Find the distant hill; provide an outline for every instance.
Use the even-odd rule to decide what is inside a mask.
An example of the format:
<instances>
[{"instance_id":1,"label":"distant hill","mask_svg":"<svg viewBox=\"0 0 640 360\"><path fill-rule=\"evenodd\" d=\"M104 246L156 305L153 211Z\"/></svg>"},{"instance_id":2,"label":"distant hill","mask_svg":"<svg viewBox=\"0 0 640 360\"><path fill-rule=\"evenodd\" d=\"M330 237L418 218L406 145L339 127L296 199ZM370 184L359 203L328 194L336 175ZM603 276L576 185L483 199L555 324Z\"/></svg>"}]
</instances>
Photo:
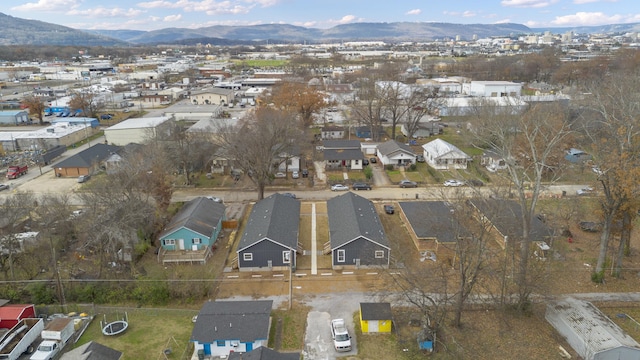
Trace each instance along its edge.
<instances>
[{"instance_id":1,"label":"distant hill","mask_svg":"<svg viewBox=\"0 0 640 360\"><path fill-rule=\"evenodd\" d=\"M459 36L464 39L471 39L475 34L479 37L501 36L513 34L530 33L531 29L523 25L517 24L466 24L403 22L393 23L357 23L341 25L326 29L309 28L284 24L269 24L249 26L214 26L195 29L169 28L141 33L136 36L130 37L125 33L94 31L94 33L116 37L121 40L137 44L171 43L196 38L212 38L225 39L233 41L314 43L336 41L424 41L442 38L452 38Z\"/></svg>"},{"instance_id":2,"label":"distant hill","mask_svg":"<svg viewBox=\"0 0 640 360\"><path fill-rule=\"evenodd\" d=\"M640 23L611 25L594 27L546 28L532 29L520 24L463 24L420 22L362 23L338 25L328 29L309 28L285 24L269 24L249 26L213 26L194 29L180 28L168 28L151 31L127 30L79 30L43 22L17 18L0 13L0 45L69 45L92 46L110 46L208 43L222 45L270 43L307 43L361 41L381 41L394 42L411 41L418 42L459 37L463 40L470 40L475 36L482 38L496 36L514 36L525 34L541 33L548 30L557 33L572 31L579 33L619 33L640 31Z\"/></svg>"},{"instance_id":3,"label":"distant hill","mask_svg":"<svg viewBox=\"0 0 640 360\"><path fill-rule=\"evenodd\" d=\"M96 45L109 46L117 46L127 45L123 41L101 35L92 34L67 27L34 20L28 20L14 17L1 13L0 14L0 45L67 45L90 46Z\"/></svg>"},{"instance_id":4,"label":"distant hill","mask_svg":"<svg viewBox=\"0 0 640 360\"><path fill-rule=\"evenodd\" d=\"M627 23L625 24L615 24L595 26L586 26L568 27L546 28L532 28L532 32L533 31L537 33L542 33L546 31L550 31L557 34L572 31L575 33L592 34L596 34L600 33L605 34L624 33L633 32L640 32L640 23Z\"/></svg>"}]
</instances>

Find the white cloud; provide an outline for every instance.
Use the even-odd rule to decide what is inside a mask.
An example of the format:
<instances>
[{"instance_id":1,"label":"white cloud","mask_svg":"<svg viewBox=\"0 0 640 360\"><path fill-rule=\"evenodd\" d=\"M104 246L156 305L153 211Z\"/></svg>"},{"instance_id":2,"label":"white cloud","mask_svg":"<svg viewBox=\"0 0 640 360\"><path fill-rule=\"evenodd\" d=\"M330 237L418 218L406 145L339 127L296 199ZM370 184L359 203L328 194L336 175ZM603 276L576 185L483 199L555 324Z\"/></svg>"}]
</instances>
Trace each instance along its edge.
<instances>
[{"instance_id":1,"label":"white cloud","mask_svg":"<svg viewBox=\"0 0 640 360\"><path fill-rule=\"evenodd\" d=\"M154 0L152 1L140 2L136 6L149 9L163 8L170 9L180 9L186 12L204 12L208 15L237 14L245 14L257 7L270 7L278 4L282 0L246 0L240 3L228 1L204 0L199 1L187 0L179 0L175 1L165 0Z\"/></svg>"},{"instance_id":2,"label":"white cloud","mask_svg":"<svg viewBox=\"0 0 640 360\"><path fill-rule=\"evenodd\" d=\"M108 8L100 7L89 9L83 10L73 9L65 13L66 15L79 16L94 18L129 18L138 17L142 15L144 11L136 9Z\"/></svg>"},{"instance_id":3,"label":"white cloud","mask_svg":"<svg viewBox=\"0 0 640 360\"><path fill-rule=\"evenodd\" d=\"M182 17L182 15L181 14L178 14L174 15L169 15L164 17L163 20L165 22L174 22L179 21Z\"/></svg>"},{"instance_id":4,"label":"white cloud","mask_svg":"<svg viewBox=\"0 0 640 360\"><path fill-rule=\"evenodd\" d=\"M549 6L559 1L560 0L502 0L500 5L507 7L513 7L534 8L540 8Z\"/></svg>"},{"instance_id":5,"label":"white cloud","mask_svg":"<svg viewBox=\"0 0 640 360\"><path fill-rule=\"evenodd\" d=\"M477 14L475 12L469 11L464 11L462 14L463 17L475 17Z\"/></svg>"},{"instance_id":6,"label":"white cloud","mask_svg":"<svg viewBox=\"0 0 640 360\"><path fill-rule=\"evenodd\" d=\"M406 12L406 15L417 15L421 14L422 10L420 9L413 9Z\"/></svg>"},{"instance_id":7,"label":"white cloud","mask_svg":"<svg viewBox=\"0 0 640 360\"><path fill-rule=\"evenodd\" d=\"M495 21L494 24L504 24L513 22L510 20L512 19L500 19L502 20Z\"/></svg>"},{"instance_id":8,"label":"white cloud","mask_svg":"<svg viewBox=\"0 0 640 360\"><path fill-rule=\"evenodd\" d=\"M554 25L563 26L569 26L581 25L585 26L594 25L599 25L615 23L621 23L637 21L640 15L633 16L613 15L607 15L601 12L579 12L575 14L556 17L551 23Z\"/></svg>"},{"instance_id":9,"label":"white cloud","mask_svg":"<svg viewBox=\"0 0 640 360\"><path fill-rule=\"evenodd\" d=\"M341 18L341 19L337 21L337 23L342 24L351 23L355 21L356 19L357 18L353 15L346 15Z\"/></svg>"},{"instance_id":10,"label":"white cloud","mask_svg":"<svg viewBox=\"0 0 640 360\"><path fill-rule=\"evenodd\" d=\"M71 7L71 9L79 7L79 0L39 0L36 2L27 3L11 8L11 10L18 11L32 12L33 11L68 11Z\"/></svg>"}]
</instances>

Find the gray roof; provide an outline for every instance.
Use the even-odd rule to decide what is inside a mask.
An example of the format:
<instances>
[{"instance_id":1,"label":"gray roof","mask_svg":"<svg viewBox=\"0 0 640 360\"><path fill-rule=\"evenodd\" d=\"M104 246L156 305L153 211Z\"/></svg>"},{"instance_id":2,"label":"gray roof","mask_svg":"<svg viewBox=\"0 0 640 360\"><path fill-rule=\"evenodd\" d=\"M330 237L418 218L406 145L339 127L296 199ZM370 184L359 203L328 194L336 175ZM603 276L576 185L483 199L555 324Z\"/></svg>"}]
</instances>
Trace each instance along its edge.
<instances>
[{"instance_id":1,"label":"gray roof","mask_svg":"<svg viewBox=\"0 0 640 360\"><path fill-rule=\"evenodd\" d=\"M470 236L469 232L451 217L454 209L451 204L443 201L419 201L417 202L400 202L399 204L404 214L408 220L418 239L434 238L439 242L452 242L461 237L466 237Z\"/></svg>"},{"instance_id":2,"label":"gray roof","mask_svg":"<svg viewBox=\"0 0 640 360\"><path fill-rule=\"evenodd\" d=\"M514 239L521 239L523 235L522 232L522 220L521 222L522 213L520 205L516 201L501 199L473 199L469 202L481 212L502 235ZM536 216L534 216L531 223L530 241L544 241L549 237L553 236L553 231L543 222Z\"/></svg>"},{"instance_id":3,"label":"gray roof","mask_svg":"<svg viewBox=\"0 0 640 360\"><path fill-rule=\"evenodd\" d=\"M185 228L209 238L213 233L215 228L224 216L225 212L225 205L214 201L204 197L197 197L185 204L180 210L172 219L160 236L162 238L181 228Z\"/></svg>"},{"instance_id":4,"label":"gray roof","mask_svg":"<svg viewBox=\"0 0 640 360\"><path fill-rule=\"evenodd\" d=\"M121 352L93 341L91 341L67 352L60 357L60 360L119 360L122 356Z\"/></svg>"},{"instance_id":5,"label":"gray roof","mask_svg":"<svg viewBox=\"0 0 640 360\"><path fill-rule=\"evenodd\" d=\"M361 142L358 140L323 140L322 146L326 149L355 149L360 150L361 148Z\"/></svg>"},{"instance_id":6,"label":"gray roof","mask_svg":"<svg viewBox=\"0 0 640 360\"><path fill-rule=\"evenodd\" d=\"M251 351L246 353L242 353L234 352L229 354L229 360L300 360L300 352L290 353L282 353L262 346Z\"/></svg>"},{"instance_id":7,"label":"gray roof","mask_svg":"<svg viewBox=\"0 0 640 360\"><path fill-rule=\"evenodd\" d=\"M237 340L243 342L254 342L255 340L268 339L270 320L270 315L273 303L273 300L261 300L259 301L209 301L204 304L199 313L191 336L191 341L196 341L200 343L212 343L218 340Z\"/></svg>"},{"instance_id":8,"label":"gray roof","mask_svg":"<svg viewBox=\"0 0 640 360\"><path fill-rule=\"evenodd\" d=\"M346 149L342 150L334 149L325 149L323 154L325 160L362 160L366 158L360 149Z\"/></svg>"},{"instance_id":9,"label":"gray roof","mask_svg":"<svg viewBox=\"0 0 640 360\"><path fill-rule=\"evenodd\" d=\"M257 243L267 239L293 250L296 250L298 246L298 237L300 217L300 202L293 198L276 193L259 201L254 205L247 221L246 227L239 244L237 253Z\"/></svg>"},{"instance_id":10,"label":"gray roof","mask_svg":"<svg viewBox=\"0 0 640 360\"><path fill-rule=\"evenodd\" d=\"M89 148L78 153L54 165L55 168L89 168L107 159L113 154L117 153L122 148L118 146L98 143Z\"/></svg>"},{"instance_id":11,"label":"gray roof","mask_svg":"<svg viewBox=\"0 0 640 360\"><path fill-rule=\"evenodd\" d=\"M365 238L386 248L390 248L389 243L378 215L372 202L367 199L353 193L349 192L333 198L327 201L327 207L330 235L331 249L335 249L361 237Z\"/></svg>"},{"instance_id":12,"label":"gray roof","mask_svg":"<svg viewBox=\"0 0 640 360\"><path fill-rule=\"evenodd\" d=\"M377 146L378 151L383 155L389 155L393 154L397 152L404 152L415 156L415 154L411 148L411 147L403 143L393 140L389 140Z\"/></svg>"},{"instance_id":13,"label":"gray roof","mask_svg":"<svg viewBox=\"0 0 640 360\"><path fill-rule=\"evenodd\" d=\"M392 316L390 303L360 303L360 308L362 320L391 320Z\"/></svg>"}]
</instances>

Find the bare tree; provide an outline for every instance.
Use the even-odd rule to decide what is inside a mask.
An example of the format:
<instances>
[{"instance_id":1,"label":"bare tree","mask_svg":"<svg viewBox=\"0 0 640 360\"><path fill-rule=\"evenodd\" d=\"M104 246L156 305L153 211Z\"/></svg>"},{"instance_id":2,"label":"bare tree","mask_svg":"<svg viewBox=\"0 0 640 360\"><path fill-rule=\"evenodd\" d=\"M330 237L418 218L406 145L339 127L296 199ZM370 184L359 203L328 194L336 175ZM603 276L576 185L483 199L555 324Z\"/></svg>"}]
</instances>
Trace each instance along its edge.
<instances>
[{"instance_id":1,"label":"bare tree","mask_svg":"<svg viewBox=\"0 0 640 360\"><path fill-rule=\"evenodd\" d=\"M75 92L72 96L69 102L69 106L72 111L82 111L83 116L96 117L98 112L103 108L104 104L100 103L97 96L92 92Z\"/></svg>"},{"instance_id":2,"label":"bare tree","mask_svg":"<svg viewBox=\"0 0 640 360\"><path fill-rule=\"evenodd\" d=\"M609 76L606 81L594 83L590 88L593 95L585 101L589 111L584 111L586 135L592 145L595 165L594 171L598 174L598 181L602 187L604 195L601 199L601 207L604 218L598 257L593 278L597 282L602 282L604 278L604 268L614 223L619 220L629 225L631 218L623 214L637 212L638 205L635 199L639 196L640 174L640 93L632 75L614 73ZM623 253L622 240L616 260L616 275L620 272Z\"/></svg>"},{"instance_id":3,"label":"bare tree","mask_svg":"<svg viewBox=\"0 0 640 360\"><path fill-rule=\"evenodd\" d=\"M16 234L23 231L24 222L29 219L36 205L35 196L29 192L20 192L15 194L4 197L0 202L0 233L1 237L0 246L0 269L4 274L6 279L15 280L15 255L21 251L21 246Z\"/></svg>"},{"instance_id":4,"label":"bare tree","mask_svg":"<svg viewBox=\"0 0 640 360\"><path fill-rule=\"evenodd\" d=\"M406 111L404 115L404 125L407 131L407 136L410 140L424 122L426 116L435 116L442 103L442 99L437 88L422 88L413 90L410 96L407 100ZM440 126L433 122L430 122L431 130L431 134L436 134L434 126Z\"/></svg>"},{"instance_id":5,"label":"bare tree","mask_svg":"<svg viewBox=\"0 0 640 360\"><path fill-rule=\"evenodd\" d=\"M275 170L282 159L280 155L290 153L296 143L296 140L301 138L299 129L296 125L296 114L269 108L260 108L246 118L237 126L221 124L218 130L220 145L226 154L236 166L243 170L257 187L258 191L258 199L263 199L265 188L274 178Z\"/></svg>"},{"instance_id":6,"label":"bare tree","mask_svg":"<svg viewBox=\"0 0 640 360\"><path fill-rule=\"evenodd\" d=\"M552 183L560 177L559 161L562 159L564 142L573 132L570 126L569 110L556 103L548 105L544 104L533 105L520 115L514 106L509 106L501 110L488 105L482 107L483 110L475 114L476 120L474 134L480 147L492 150L503 158L507 166L504 176L509 182L510 196L514 192L521 209L521 219L522 232L520 238L509 240L519 243L518 270L515 277L518 295L518 306L521 310L528 304L531 292L531 283L527 272L531 249L531 224L544 183Z\"/></svg>"},{"instance_id":7,"label":"bare tree","mask_svg":"<svg viewBox=\"0 0 640 360\"><path fill-rule=\"evenodd\" d=\"M382 127L381 123L385 107L383 94L380 91L376 84L375 79L371 78L364 79L361 79L359 88L356 92L357 98L352 106L352 113L354 118L358 123L370 127L372 139L375 141L379 140Z\"/></svg>"}]
</instances>

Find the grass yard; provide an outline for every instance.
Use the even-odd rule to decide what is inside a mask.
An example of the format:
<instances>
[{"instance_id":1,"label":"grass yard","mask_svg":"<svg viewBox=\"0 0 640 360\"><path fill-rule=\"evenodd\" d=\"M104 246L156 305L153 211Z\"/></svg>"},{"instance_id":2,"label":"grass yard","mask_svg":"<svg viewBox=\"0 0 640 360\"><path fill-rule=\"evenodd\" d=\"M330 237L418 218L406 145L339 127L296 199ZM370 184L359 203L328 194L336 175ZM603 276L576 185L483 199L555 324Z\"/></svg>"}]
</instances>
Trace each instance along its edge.
<instances>
[{"instance_id":1,"label":"grass yard","mask_svg":"<svg viewBox=\"0 0 640 360\"><path fill-rule=\"evenodd\" d=\"M105 316L108 322L121 319L126 311L129 321L129 329L121 335L111 337L102 335L100 321L104 319L103 315L98 313L76 345L76 347L91 341L95 341L112 348L123 352L123 360L155 359L164 359L163 351L170 348L172 353L167 355L167 359L180 359L185 358L182 354L192 354L193 346L189 341L193 327L192 317L197 314L198 310L140 309L122 309L114 310L104 310L109 313Z\"/></svg>"}]
</instances>

